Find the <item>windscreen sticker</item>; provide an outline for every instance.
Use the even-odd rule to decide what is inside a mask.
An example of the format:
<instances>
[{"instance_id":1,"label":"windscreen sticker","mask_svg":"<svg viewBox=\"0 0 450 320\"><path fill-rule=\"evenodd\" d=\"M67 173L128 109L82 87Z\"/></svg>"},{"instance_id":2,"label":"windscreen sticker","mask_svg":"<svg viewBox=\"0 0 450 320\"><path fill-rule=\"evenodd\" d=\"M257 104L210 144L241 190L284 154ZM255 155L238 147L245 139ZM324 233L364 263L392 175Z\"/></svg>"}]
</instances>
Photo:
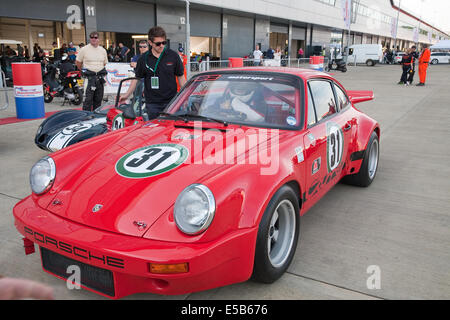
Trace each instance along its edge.
<instances>
[{"instance_id":1,"label":"windscreen sticker","mask_svg":"<svg viewBox=\"0 0 450 320\"><path fill-rule=\"evenodd\" d=\"M245 80L262 81L271 81L275 78L271 77L253 76L244 76L240 75L238 76L228 76L224 79L235 80Z\"/></svg>"},{"instance_id":2,"label":"windscreen sticker","mask_svg":"<svg viewBox=\"0 0 450 320\"><path fill-rule=\"evenodd\" d=\"M297 123L297 121L295 117L291 116L287 117L286 120L287 124L291 126L295 126Z\"/></svg>"},{"instance_id":3,"label":"windscreen sticker","mask_svg":"<svg viewBox=\"0 0 450 320\"><path fill-rule=\"evenodd\" d=\"M188 149L182 145L174 144L157 144L137 149L125 155L117 162L115 167L118 174L124 177L131 178L145 178L165 173L174 169L183 164L188 157L189 153Z\"/></svg>"}]
</instances>

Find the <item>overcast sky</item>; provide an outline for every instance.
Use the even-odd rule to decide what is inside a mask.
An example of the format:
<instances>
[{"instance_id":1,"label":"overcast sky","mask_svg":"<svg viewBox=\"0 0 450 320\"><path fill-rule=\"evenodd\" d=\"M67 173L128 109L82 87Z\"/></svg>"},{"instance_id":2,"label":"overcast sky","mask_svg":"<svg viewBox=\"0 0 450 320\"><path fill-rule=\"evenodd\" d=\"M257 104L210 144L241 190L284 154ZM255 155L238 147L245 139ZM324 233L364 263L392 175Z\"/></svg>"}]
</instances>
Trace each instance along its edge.
<instances>
[{"instance_id":1,"label":"overcast sky","mask_svg":"<svg viewBox=\"0 0 450 320\"><path fill-rule=\"evenodd\" d=\"M405 9L415 14L419 17L421 16L423 20L440 29L445 32L450 32L450 21L449 17L450 13L450 0L401 0L401 8ZM398 4L400 0L395 0L395 3Z\"/></svg>"}]
</instances>

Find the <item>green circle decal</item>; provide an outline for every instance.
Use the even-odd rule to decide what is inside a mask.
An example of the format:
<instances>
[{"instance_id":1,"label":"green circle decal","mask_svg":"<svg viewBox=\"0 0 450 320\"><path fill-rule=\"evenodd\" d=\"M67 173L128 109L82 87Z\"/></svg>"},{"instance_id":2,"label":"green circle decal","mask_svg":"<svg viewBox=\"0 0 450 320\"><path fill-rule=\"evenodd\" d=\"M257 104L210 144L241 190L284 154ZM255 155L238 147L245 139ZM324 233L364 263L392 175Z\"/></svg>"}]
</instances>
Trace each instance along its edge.
<instances>
[{"instance_id":1,"label":"green circle decal","mask_svg":"<svg viewBox=\"0 0 450 320\"><path fill-rule=\"evenodd\" d=\"M158 175L174 169L182 164L187 159L189 152L187 148L181 145L175 144L157 144L140 148L128 153L119 159L115 167L118 174L124 177L131 178L144 178Z\"/></svg>"}]
</instances>

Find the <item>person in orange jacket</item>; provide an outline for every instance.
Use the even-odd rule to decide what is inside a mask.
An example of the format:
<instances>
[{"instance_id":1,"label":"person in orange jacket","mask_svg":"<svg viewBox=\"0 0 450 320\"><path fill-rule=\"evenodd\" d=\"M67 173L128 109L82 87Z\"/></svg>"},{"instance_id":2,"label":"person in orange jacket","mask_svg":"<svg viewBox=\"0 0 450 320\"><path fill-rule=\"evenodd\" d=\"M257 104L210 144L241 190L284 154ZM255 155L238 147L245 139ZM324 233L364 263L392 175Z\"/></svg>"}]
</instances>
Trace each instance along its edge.
<instances>
[{"instance_id":1,"label":"person in orange jacket","mask_svg":"<svg viewBox=\"0 0 450 320\"><path fill-rule=\"evenodd\" d=\"M184 50L181 46L179 49L178 47L178 52L181 60L183 61L184 71L184 76L185 80L187 80L187 76L186 69L188 67L187 64L187 59L188 59L187 55L184 54ZM181 88L178 82L178 79L176 79L177 81L177 92L179 92Z\"/></svg>"},{"instance_id":2,"label":"person in orange jacket","mask_svg":"<svg viewBox=\"0 0 450 320\"><path fill-rule=\"evenodd\" d=\"M427 73L427 70L429 63L431 55L431 52L427 44L423 44L423 48L419 58L419 73L420 83L416 85L419 86L425 86L426 77Z\"/></svg>"}]
</instances>

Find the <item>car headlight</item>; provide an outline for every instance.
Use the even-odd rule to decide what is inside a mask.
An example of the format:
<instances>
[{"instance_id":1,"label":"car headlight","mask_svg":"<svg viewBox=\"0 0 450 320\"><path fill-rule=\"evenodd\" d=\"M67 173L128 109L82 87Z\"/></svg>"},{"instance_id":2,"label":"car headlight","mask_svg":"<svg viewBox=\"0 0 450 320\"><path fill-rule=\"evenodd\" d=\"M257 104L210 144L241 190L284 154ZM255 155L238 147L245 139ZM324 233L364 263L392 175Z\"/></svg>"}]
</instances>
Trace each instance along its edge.
<instances>
[{"instance_id":1,"label":"car headlight","mask_svg":"<svg viewBox=\"0 0 450 320\"><path fill-rule=\"evenodd\" d=\"M174 208L174 216L176 224L183 233L190 235L196 235L201 233L207 229L211 223L215 214L216 206L214 196L210 190L206 186L199 184L192 184L182 191L177 198Z\"/></svg>"},{"instance_id":2,"label":"car headlight","mask_svg":"<svg viewBox=\"0 0 450 320\"><path fill-rule=\"evenodd\" d=\"M42 124L41 124L38 129L36 133L36 135L39 135L42 131L43 127Z\"/></svg>"},{"instance_id":3,"label":"car headlight","mask_svg":"<svg viewBox=\"0 0 450 320\"><path fill-rule=\"evenodd\" d=\"M30 172L30 183L32 191L36 194L40 195L46 192L50 189L53 184L55 177L56 173L56 169L54 161L51 157L44 157L35 164L32 168Z\"/></svg>"}]
</instances>

